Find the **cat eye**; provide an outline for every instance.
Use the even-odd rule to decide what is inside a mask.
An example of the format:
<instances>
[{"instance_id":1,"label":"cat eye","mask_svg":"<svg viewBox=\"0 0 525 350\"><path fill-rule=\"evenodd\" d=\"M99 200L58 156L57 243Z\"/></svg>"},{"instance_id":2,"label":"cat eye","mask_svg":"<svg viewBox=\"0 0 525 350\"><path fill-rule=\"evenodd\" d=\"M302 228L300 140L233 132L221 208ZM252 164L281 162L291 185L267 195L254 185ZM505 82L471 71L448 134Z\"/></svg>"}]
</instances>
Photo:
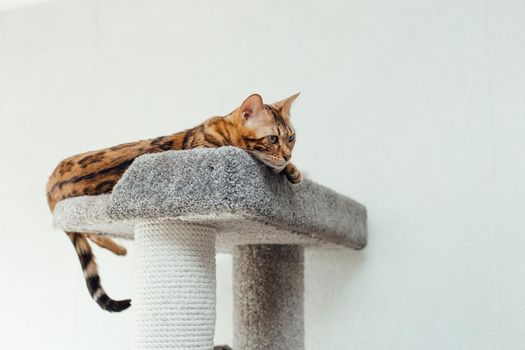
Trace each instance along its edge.
<instances>
[{"instance_id":1,"label":"cat eye","mask_svg":"<svg viewBox=\"0 0 525 350\"><path fill-rule=\"evenodd\" d=\"M268 137L268 141L272 144L273 144L277 143L278 139L279 138L275 135L269 135Z\"/></svg>"},{"instance_id":2,"label":"cat eye","mask_svg":"<svg viewBox=\"0 0 525 350\"><path fill-rule=\"evenodd\" d=\"M292 142L295 141L295 134L291 135L288 137L288 142Z\"/></svg>"}]
</instances>

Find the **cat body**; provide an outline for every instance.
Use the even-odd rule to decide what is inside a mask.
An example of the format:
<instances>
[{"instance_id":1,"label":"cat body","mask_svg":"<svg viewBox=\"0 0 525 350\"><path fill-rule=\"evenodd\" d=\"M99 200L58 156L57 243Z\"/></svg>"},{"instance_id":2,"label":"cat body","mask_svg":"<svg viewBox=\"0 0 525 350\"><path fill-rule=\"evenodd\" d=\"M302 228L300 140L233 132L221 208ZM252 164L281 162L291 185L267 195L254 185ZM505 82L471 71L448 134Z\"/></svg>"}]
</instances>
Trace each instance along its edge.
<instances>
[{"instance_id":1,"label":"cat body","mask_svg":"<svg viewBox=\"0 0 525 350\"><path fill-rule=\"evenodd\" d=\"M255 94L247 98L240 107L224 117L212 117L196 127L171 135L123 144L108 148L84 153L67 158L60 162L50 177L47 186L47 197L49 208L53 211L57 202L69 198L86 195L95 195L110 193L122 175L137 157L149 153L156 153L171 150L184 150L196 148L215 148L225 146L236 146L246 151L276 172L282 172L293 183L299 183L302 178L297 168L290 162L291 154L295 141L295 132L290 122L290 107L298 94L273 104L265 105L259 95ZM66 232L75 248L81 264L89 291L92 297L104 310L118 312L130 306L130 300L114 300L109 297L101 286L96 263L88 240L119 255L126 255L126 249L105 236L77 232Z\"/></svg>"}]
</instances>

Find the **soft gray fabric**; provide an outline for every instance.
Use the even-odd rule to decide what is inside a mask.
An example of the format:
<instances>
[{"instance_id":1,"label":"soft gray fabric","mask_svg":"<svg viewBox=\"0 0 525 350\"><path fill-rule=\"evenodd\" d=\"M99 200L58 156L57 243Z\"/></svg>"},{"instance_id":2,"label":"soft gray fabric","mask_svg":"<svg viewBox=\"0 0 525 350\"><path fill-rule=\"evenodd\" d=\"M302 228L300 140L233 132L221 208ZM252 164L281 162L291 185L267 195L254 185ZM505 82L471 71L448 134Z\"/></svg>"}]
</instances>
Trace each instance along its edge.
<instances>
[{"instance_id":1,"label":"soft gray fabric","mask_svg":"<svg viewBox=\"0 0 525 350\"><path fill-rule=\"evenodd\" d=\"M283 245L247 245L235 247L233 252L234 292L234 349L265 350L304 350L304 257L303 248L299 246Z\"/></svg>"},{"instance_id":2,"label":"soft gray fabric","mask_svg":"<svg viewBox=\"0 0 525 350\"><path fill-rule=\"evenodd\" d=\"M111 196L81 197L64 200L58 203L54 213L56 225L63 229L111 234L132 238L132 226L137 220L167 218L195 221L216 226L218 231L217 243L219 247L230 247L236 244L274 243L316 246L340 245L360 249L366 245L366 209L358 203L325 187L306 179L299 185L290 185L282 174L274 174L242 150L231 146L215 149L197 149L186 151L170 151L142 156L136 159L115 187Z\"/></svg>"}]
</instances>

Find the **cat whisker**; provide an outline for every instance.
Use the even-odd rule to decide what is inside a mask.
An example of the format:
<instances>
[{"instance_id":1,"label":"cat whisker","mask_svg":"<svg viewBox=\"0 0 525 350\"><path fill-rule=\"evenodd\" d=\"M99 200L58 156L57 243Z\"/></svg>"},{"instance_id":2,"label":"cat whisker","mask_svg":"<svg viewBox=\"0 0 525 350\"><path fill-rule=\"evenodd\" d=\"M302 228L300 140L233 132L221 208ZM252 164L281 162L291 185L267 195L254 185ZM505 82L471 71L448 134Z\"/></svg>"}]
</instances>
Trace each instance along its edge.
<instances>
[{"instance_id":1,"label":"cat whisker","mask_svg":"<svg viewBox=\"0 0 525 350\"><path fill-rule=\"evenodd\" d=\"M284 169L288 163L288 162L281 159L277 157L252 150L242 148L246 151L260 161L274 170L278 171L278 172Z\"/></svg>"}]
</instances>

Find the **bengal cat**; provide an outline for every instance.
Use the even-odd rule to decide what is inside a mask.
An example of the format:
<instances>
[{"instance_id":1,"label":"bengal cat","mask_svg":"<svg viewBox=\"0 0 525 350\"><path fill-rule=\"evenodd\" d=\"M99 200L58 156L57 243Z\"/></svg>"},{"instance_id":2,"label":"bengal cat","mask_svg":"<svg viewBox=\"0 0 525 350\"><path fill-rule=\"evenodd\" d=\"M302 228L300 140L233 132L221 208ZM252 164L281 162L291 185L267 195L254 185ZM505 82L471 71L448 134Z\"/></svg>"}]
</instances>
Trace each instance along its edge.
<instances>
[{"instance_id":1,"label":"bengal cat","mask_svg":"<svg viewBox=\"0 0 525 350\"><path fill-rule=\"evenodd\" d=\"M49 206L52 212L57 202L69 198L85 195L95 195L110 193L121 176L137 157L147 153L153 153L171 150L183 150L202 147L213 148L225 146L235 146L244 150L266 165L275 172L282 172L291 183L299 183L302 179L301 173L290 161L295 141L295 132L290 120L290 108L298 94L272 104L264 104L260 95L252 94L236 109L224 117L212 117L196 127L172 135L124 144L101 150L88 152L70 157L60 162L50 177L47 186L47 197ZM101 286L96 263L88 240L119 255L126 255L126 249L106 237L77 232L66 232L74 246L82 267L89 293L102 309L114 312L122 311L130 306L131 300L114 300L109 297Z\"/></svg>"}]
</instances>

